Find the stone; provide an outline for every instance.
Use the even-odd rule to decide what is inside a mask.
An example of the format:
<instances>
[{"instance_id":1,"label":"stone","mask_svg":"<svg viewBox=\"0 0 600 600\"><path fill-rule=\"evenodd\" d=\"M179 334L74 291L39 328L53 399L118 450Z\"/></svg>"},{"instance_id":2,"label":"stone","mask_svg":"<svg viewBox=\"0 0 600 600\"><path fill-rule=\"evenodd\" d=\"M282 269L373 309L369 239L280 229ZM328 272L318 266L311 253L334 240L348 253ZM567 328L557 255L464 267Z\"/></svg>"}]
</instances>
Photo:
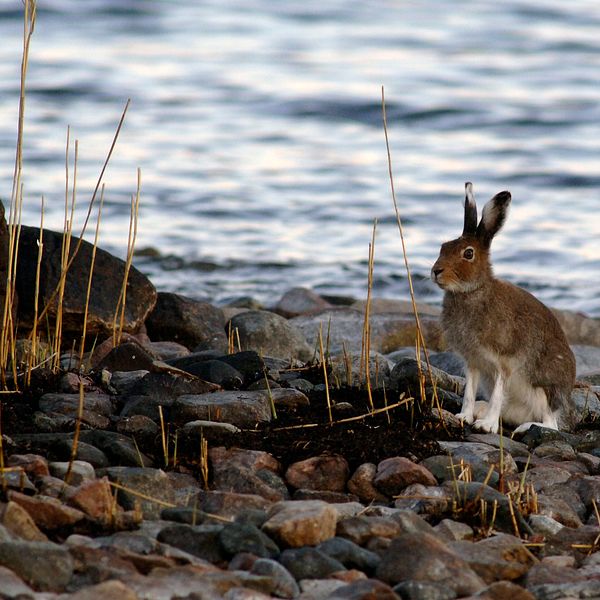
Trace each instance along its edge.
<instances>
[{"instance_id":1,"label":"stone","mask_svg":"<svg viewBox=\"0 0 600 600\"><path fill-rule=\"evenodd\" d=\"M457 353L447 351L445 352L436 352L430 354L430 364L440 370L454 376L464 377L465 373L465 363L463 358Z\"/></svg>"},{"instance_id":2,"label":"stone","mask_svg":"<svg viewBox=\"0 0 600 600\"><path fill-rule=\"evenodd\" d=\"M28 512L35 522L37 526L46 531L72 526L85 518L85 514L81 511L62 504L58 499L40 495L33 497L13 491L8 491L8 499L18 504Z\"/></svg>"},{"instance_id":3,"label":"stone","mask_svg":"<svg viewBox=\"0 0 600 600\"><path fill-rule=\"evenodd\" d=\"M53 476L64 480L68 472L69 474L69 484L76 486L86 481L95 479L95 469L91 464L85 461L75 460L71 462L73 463L64 461L58 462L52 462L48 465L51 473ZM69 471L69 465L72 465L70 472Z\"/></svg>"},{"instance_id":4,"label":"stone","mask_svg":"<svg viewBox=\"0 0 600 600\"><path fill-rule=\"evenodd\" d=\"M295 500L322 500L331 504L354 503L359 501L358 497L352 494L322 490L314 490L298 489L293 492L292 499Z\"/></svg>"},{"instance_id":5,"label":"stone","mask_svg":"<svg viewBox=\"0 0 600 600\"><path fill-rule=\"evenodd\" d=\"M552 518L544 514L533 514L529 516L529 524L535 534L541 535L545 537L551 535L556 535L565 526Z\"/></svg>"},{"instance_id":6,"label":"stone","mask_svg":"<svg viewBox=\"0 0 600 600\"><path fill-rule=\"evenodd\" d=\"M193 526L180 524L178 525L170 525L162 529L156 538L159 542L168 544L214 564L225 564L227 559L227 554L219 543L219 537L224 525L201 525Z\"/></svg>"},{"instance_id":7,"label":"stone","mask_svg":"<svg viewBox=\"0 0 600 600\"><path fill-rule=\"evenodd\" d=\"M213 472L213 485L216 489L231 492L236 492L244 494L254 494L259 495L268 500L275 502L289 499L289 492L284 482L280 476L267 469L260 469L255 471L243 466L235 466L237 467L221 469Z\"/></svg>"},{"instance_id":8,"label":"stone","mask_svg":"<svg viewBox=\"0 0 600 600\"><path fill-rule=\"evenodd\" d=\"M296 316L317 311L331 308L331 304L313 291L309 289L300 287L296 287L285 292L276 304L273 310L286 318L290 318Z\"/></svg>"},{"instance_id":9,"label":"stone","mask_svg":"<svg viewBox=\"0 0 600 600\"><path fill-rule=\"evenodd\" d=\"M216 384L227 390L236 390L241 388L243 384L243 377L241 373L225 362L220 360L207 360L195 364L193 368L193 374L200 379Z\"/></svg>"},{"instance_id":10,"label":"stone","mask_svg":"<svg viewBox=\"0 0 600 600\"><path fill-rule=\"evenodd\" d=\"M582 313L564 310L552 309L565 333L570 344L577 345L588 345L597 347L600 346L600 327L598 324L598 319L590 318Z\"/></svg>"},{"instance_id":11,"label":"stone","mask_svg":"<svg viewBox=\"0 0 600 600\"><path fill-rule=\"evenodd\" d=\"M337 588L329 598L332 600L369 600L373 599L382 600L398 600L398 596L391 587L380 581L373 579L359 580L342 587Z\"/></svg>"},{"instance_id":12,"label":"stone","mask_svg":"<svg viewBox=\"0 0 600 600\"><path fill-rule=\"evenodd\" d=\"M266 535L254 525L242 523L232 523L223 527L218 536L218 540L225 553L231 556L243 552L251 553L261 558L276 558L280 553L278 546Z\"/></svg>"},{"instance_id":13,"label":"stone","mask_svg":"<svg viewBox=\"0 0 600 600\"><path fill-rule=\"evenodd\" d=\"M107 524L110 523L113 514L118 507L114 502L110 485L107 478L100 478L102 479L87 480L83 482L77 487L67 494L67 500L70 505L85 513L90 518L98 522Z\"/></svg>"},{"instance_id":14,"label":"stone","mask_svg":"<svg viewBox=\"0 0 600 600\"><path fill-rule=\"evenodd\" d=\"M321 501L284 501L274 505L269 512L269 519L263 524L263 531L283 546L297 548L303 546L314 546L334 536L336 531L337 511L330 505Z\"/></svg>"},{"instance_id":15,"label":"stone","mask_svg":"<svg viewBox=\"0 0 600 600\"><path fill-rule=\"evenodd\" d=\"M147 345L153 354L157 356L161 361L165 361L190 355L190 350L180 343L172 341L154 341Z\"/></svg>"},{"instance_id":16,"label":"stone","mask_svg":"<svg viewBox=\"0 0 600 600\"><path fill-rule=\"evenodd\" d=\"M151 442L157 437L160 431L159 425L151 418L145 415L138 414L134 414L130 416L124 416L119 419L116 424L117 432L125 436L131 437L139 441Z\"/></svg>"},{"instance_id":17,"label":"stone","mask_svg":"<svg viewBox=\"0 0 600 600\"><path fill-rule=\"evenodd\" d=\"M239 336L242 350L253 350L265 355L284 359L295 358L305 361L310 360L313 355L313 349L306 341L302 334L291 322L276 314L266 311L249 311L233 316L228 325Z\"/></svg>"},{"instance_id":18,"label":"stone","mask_svg":"<svg viewBox=\"0 0 600 600\"><path fill-rule=\"evenodd\" d=\"M410 580L441 584L452 590L459 596L463 596L476 593L485 587L485 583L469 566L465 561L449 549L446 545L430 534L418 533L405 533L393 539L387 551L377 569L377 578L391 584L396 584L406 580Z\"/></svg>"},{"instance_id":19,"label":"stone","mask_svg":"<svg viewBox=\"0 0 600 600\"><path fill-rule=\"evenodd\" d=\"M178 397L172 406L171 417L175 422L181 423L196 420L210 420L227 422L241 428L253 428L258 423L271 421L272 415L268 393L259 391L223 391L210 394L194 395L183 395Z\"/></svg>"},{"instance_id":20,"label":"stone","mask_svg":"<svg viewBox=\"0 0 600 600\"><path fill-rule=\"evenodd\" d=\"M380 556L361 547L347 539L339 537L334 537L318 545L317 549L342 563L348 569L356 569L365 573L370 574L374 573L380 561Z\"/></svg>"},{"instance_id":21,"label":"stone","mask_svg":"<svg viewBox=\"0 0 600 600\"><path fill-rule=\"evenodd\" d=\"M348 308L335 308L321 311L315 314L305 315L292 318L290 322L301 331L311 348L318 346L319 332L322 330L323 342L327 336L329 340L329 353L338 355L346 352L353 355L360 355L362 347L362 335L364 323L364 311ZM415 317L401 314L380 313L370 315L371 350L383 354L387 354L399 348L414 345L416 337ZM431 350L438 350L443 348L442 333L437 318L425 317L420 320L427 347Z\"/></svg>"},{"instance_id":22,"label":"stone","mask_svg":"<svg viewBox=\"0 0 600 600\"><path fill-rule=\"evenodd\" d=\"M6 459L6 466L11 467L20 467L26 474L34 479L41 476L46 476L50 474L47 460L45 457L35 454L27 454L23 455L13 454Z\"/></svg>"},{"instance_id":23,"label":"stone","mask_svg":"<svg viewBox=\"0 0 600 600\"><path fill-rule=\"evenodd\" d=\"M71 579L74 569L74 562L68 550L60 545L49 542L27 541L5 541L0 543L0 565L10 569L24 581L36 589L59 592L63 591Z\"/></svg>"},{"instance_id":24,"label":"stone","mask_svg":"<svg viewBox=\"0 0 600 600\"><path fill-rule=\"evenodd\" d=\"M407 487L395 497L394 505L396 508L409 510L420 515L426 515L429 517L436 517L445 514L451 502L451 498L448 492L445 488L436 486L427 486L417 483Z\"/></svg>"},{"instance_id":25,"label":"stone","mask_svg":"<svg viewBox=\"0 0 600 600\"><path fill-rule=\"evenodd\" d=\"M349 474L349 469L347 461L341 455L322 455L313 457L291 464L284 475L286 480L292 487L313 490L324 490L336 492L344 492Z\"/></svg>"},{"instance_id":26,"label":"stone","mask_svg":"<svg viewBox=\"0 0 600 600\"><path fill-rule=\"evenodd\" d=\"M0 588L3 600L4 599L20 598L27 599L34 597L34 591L27 585L10 569L0 565Z\"/></svg>"},{"instance_id":27,"label":"stone","mask_svg":"<svg viewBox=\"0 0 600 600\"><path fill-rule=\"evenodd\" d=\"M420 483L424 485L436 486L437 482L433 474L421 465L415 463L404 457L391 457L380 462L377 467L377 471L373 483L376 488L386 496L393 496L399 493L408 486L415 483Z\"/></svg>"},{"instance_id":28,"label":"stone","mask_svg":"<svg viewBox=\"0 0 600 600\"><path fill-rule=\"evenodd\" d=\"M289 407L306 406L310 406L310 401L306 394L300 389L293 388L276 388L271 390L271 395L276 407L283 406Z\"/></svg>"},{"instance_id":29,"label":"stone","mask_svg":"<svg viewBox=\"0 0 600 600\"><path fill-rule=\"evenodd\" d=\"M124 371L129 371L150 370L154 369L157 361L156 357L153 355L135 339L131 338L123 341L114 347L111 339L105 341L108 351L100 358L101 354L105 350L102 346L98 347L92 360L92 367L99 370L105 369L111 371L118 369Z\"/></svg>"},{"instance_id":30,"label":"stone","mask_svg":"<svg viewBox=\"0 0 600 600\"><path fill-rule=\"evenodd\" d=\"M477 482L468 482L456 481L446 483L445 487L452 493L457 504L466 512L473 510L479 511L482 501L487 505L490 518L495 505L494 528L511 534L515 533L515 522L521 534L533 532L519 511L514 510L505 495L487 485Z\"/></svg>"},{"instance_id":31,"label":"stone","mask_svg":"<svg viewBox=\"0 0 600 600\"><path fill-rule=\"evenodd\" d=\"M530 450L526 444L517 441L509 437L498 434L486 433L476 433L472 432L466 436L466 441L484 444L500 449L501 448L512 457L529 457Z\"/></svg>"},{"instance_id":32,"label":"stone","mask_svg":"<svg viewBox=\"0 0 600 600\"><path fill-rule=\"evenodd\" d=\"M118 501L126 510L132 510L139 507L145 519L157 519L165 503L174 504L175 494L167 474L160 469L133 467L110 467L99 472L100 476L106 475L112 483L113 482L119 486L117 495Z\"/></svg>"},{"instance_id":33,"label":"stone","mask_svg":"<svg viewBox=\"0 0 600 600\"><path fill-rule=\"evenodd\" d=\"M273 560L266 558L261 558L255 560L250 569L251 574L270 577L273 581L274 585L271 593L280 598L287 598L291 599L299 597L300 592L299 587L291 573L281 564Z\"/></svg>"},{"instance_id":34,"label":"stone","mask_svg":"<svg viewBox=\"0 0 600 600\"><path fill-rule=\"evenodd\" d=\"M388 502L388 497L383 494L372 484L377 471L377 466L372 463L362 463L356 470L348 481L347 484L348 489L351 493L356 494L363 503L380 502Z\"/></svg>"},{"instance_id":35,"label":"stone","mask_svg":"<svg viewBox=\"0 0 600 600\"><path fill-rule=\"evenodd\" d=\"M347 585L343 581L332 578L326 579L304 579L299 582L301 593L298 600L329 600L334 592L341 587Z\"/></svg>"},{"instance_id":36,"label":"stone","mask_svg":"<svg viewBox=\"0 0 600 600\"><path fill-rule=\"evenodd\" d=\"M571 504L567 503L564 499L558 496L544 494L537 497L537 507L538 515L530 515L530 519L535 516L545 516L555 521L560 525L575 528L582 526L582 521L579 515L574 509ZM582 510L582 515L585 510Z\"/></svg>"},{"instance_id":37,"label":"stone","mask_svg":"<svg viewBox=\"0 0 600 600\"><path fill-rule=\"evenodd\" d=\"M104 600L138 600L138 595L123 582L115 580L111 580L102 582L92 586L87 587L69 595L69 600L96 600L101 597Z\"/></svg>"},{"instance_id":38,"label":"stone","mask_svg":"<svg viewBox=\"0 0 600 600\"><path fill-rule=\"evenodd\" d=\"M367 371L365 363L360 354L351 354L344 353L330 355L329 359L331 368L330 379L334 382L336 386L365 387L367 380ZM369 380L372 389L382 390L383 388L390 389L389 378L392 366L389 360L382 354L377 352L371 351L369 355L369 362L368 366Z\"/></svg>"},{"instance_id":39,"label":"stone","mask_svg":"<svg viewBox=\"0 0 600 600\"><path fill-rule=\"evenodd\" d=\"M489 475L490 467L492 467L498 476L516 473L519 471L516 463L512 456L505 450L503 452L499 449L487 444L478 442L463 442L441 441L439 444L442 450L447 451L453 460L454 464L458 465L462 463L470 466L474 481L484 481Z\"/></svg>"},{"instance_id":40,"label":"stone","mask_svg":"<svg viewBox=\"0 0 600 600\"><path fill-rule=\"evenodd\" d=\"M536 600L535 596L515 583L508 581L496 581L474 596L478 598L494 600L504 600L508 598L512 600Z\"/></svg>"},{"instance_id":41,"label":"stone","mask_svg":"<svg viewBox=\"0 0 600 600\"><path fill-rule=\"evenodd\" d=\"M505 534L500 534L474 543L467 541L461 541L451 542L448 546L458 555L467 562L470 568L476 573L488 584L500 580L515 581L526 575L529 570L537 560L519 538Z\"/></svg>"},{"instance_id":42,"label":"stone","mask_svg":"<svg viewBox=\"0 0 600 600\"><path fill-rule=\"evenodd\" d=\"M279 561L291 574L298 581L305 579L315 579L326 578L335 572L345 570L345 567L340 562L315 548L309 546L284 550L279 557Z\"/></svg>"},{"instance_id":43,"label":"stone","mask_svg":"<svg viewBox=\"0 0 600 600\"><path fill-rule=\"evenodd\" d=\"M47 541L46 535L40 531L34 520L26 509L19 504L13 501L9 501L4 506L0 505L0 524L4 526L6 530L22 540L29 541Z\"/></svg>"},{"instance_id":44,"label":"stone","mask_svg":"<svg viewBox=\"0 0 600 600\"><path fill-rule=\"evenodd\" d=\"M368 516L357 516L341 520L337 526L336 535L350 540L360 546L364 546L371 538L378 537L391 539L396 537L400 534L401 530L400 524L388 517Z\"/></svg>"},{"instance_id":45,"label":"stone","mask_svg":"<svg viewBox=\"0 0 600 600\"><path fill-rule=\"evenodd\" d=\"M141 452L132 439L124 435L110 431L87 430L80 432L80 441L92 445L101 450L110 461L111 465L148 467L152 464L152 460ZM82 456L78 456L78 459L90 462L96 466L91 459L86 459Z\"/></svg>"},{"instance_id":46,"label":"stone","mask_svg":"<svg viewBox=\"0 0 600 600\"><path fill-rule=\"evenodd\" d=\"M442 519L434 528L437 536L444 541L447 542L463 540L472 540L474 536L473 528L464 523L450 519Z\"/></svg>"},{"instance_id":47,"label":"stone","mask_svg":"<svg viewBox=\"0 0 600 600\"><path fill-rule=\"evenodd\" d=\"M410 579L396 585L393 589L395 593L399 595L402 600L454 600L457 596L456 592L447 586L441 584L419 581L415 581Z\"/></svg>"},{"instance_id":48,"label":"stone","mask_svg":"<svg viewBox=\"0 0 600 600\"><path fill-rule=\"evenodd\" d=\"M126 263L100 248L95 249L91 243L71 237L71 257L79 245L79 249L68 271L61 308L64 346L70 346L70 335L78 341L85 313L87 290L92 254L95 250L91 291L87 305L87 335L111 335L114 328L115 309L119 300L126 267ZM16 288L19 296L18 321L23 328L31 328L34 316L34 296L30 291L36 289L36 278L40 231L37 227L22 226L19 238L19 266L16 279ZM126 332L133 332L139 329L156 303L156 290L149 280L133 266L130 266L127 281L127 293L122 330ZM39 307L50 306L48 317L52 322L56 316L56 302L49 303L60 278L61 249L63 244L63 233L43 230L43 250L39 284Z\"/></svg>"},{"instance_id":49,"label":"stone","mask_svg":"<svg viewBox=\"0 0 600 600\"><path fill-rule=\"evenodd\" d=\"M222 310L207 303L194 300L181 295L159 291L155 307L146 320L147 331L150 338L156 341L175 341L192 350L199 348L226 351L228 342L225 332L225 321Z\"/></svg>"},{"instance_id":50,"label":"stone","mask_svg":"<svg viewBox=\"0 0 600 600\"><path fill-rule=\"evenodd\" d=\"M200 491L196 496L190 499L188 506L194 507L202 511L232 520L242 514L249 510L267 511L274 503L257 494L244 494L232 492L220 491Z\"/></svg>"},{"instance_id":51,"label":"stone","mask_svg":"<svg viewBox=\"0 0 600 600\"><path fill-rule=\"evenodd\" d=\"M149 372L137 381L128 391L128 395L149 397L159 401L162 406L170 406L176 398L182 395L189 394L198 395L216 391L220 389L217 385L202 380L192 374L181 371L170 372L166 371L161 371L157 372Z\"/></svg>"},{"instance_id":52,"label":"stone","mask_svg":"<svg viewBox=\"0 0 600 600\"><path fill-rule=\"evenodd\" d=\"M402 391L408 388L413 395L420 394L420 377L423 376L427 386L431 386L433 376L433 382L438 389L446 390L461 395L464 390L464 380L463 378L450 375L432 366L430 375L429 370L426 363L421 362L420 365L414 358L404 357L394 367L390 375L390 383L394 388Z\"/></svg>"}]
</instances>

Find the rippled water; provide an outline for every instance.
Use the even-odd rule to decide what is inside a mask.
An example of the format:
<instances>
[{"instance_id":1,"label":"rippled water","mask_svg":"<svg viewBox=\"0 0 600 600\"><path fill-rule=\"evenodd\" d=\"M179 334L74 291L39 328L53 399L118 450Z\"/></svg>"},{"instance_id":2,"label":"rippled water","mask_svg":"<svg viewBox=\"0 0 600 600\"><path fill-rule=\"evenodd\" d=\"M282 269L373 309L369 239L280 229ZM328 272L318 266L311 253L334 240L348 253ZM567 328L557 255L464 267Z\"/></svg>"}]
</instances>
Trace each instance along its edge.
<instances>
[{"instance_id":1,"label":"rippled water","mask_svg":"<svg viewBox=\"0 0 600 600\"><path fill-rule=\"evenodd\" d=\"M251 0L176 2L129 0L40 0L28 81L25 156L25 223L38 224L41 194L46 196L46 226L62 228L64 196L64 153L67 124L79 143L79 222L127 98L133 101L106 177L107 189L100 244L122 256L126 250L130 195L135 191L137 166L142 168L142 200L137 249L151 249L135 262L160 288L219 301L247 294L269 303L291 286L306 285L326 294L366 295L368 245L374 218L378 219L374 289L377 296L406 297L407 287L390 192L380 103L381 85L385 85L396 189L419 298L437 301L441 295L426 279L441 242L461 233L463 181L472 180L481 203L500 189L511 189L514 201L509 221L493 246L497 273L530 289L551 305L600 313L600 5L596 0L506 0L434 1ZM22 23L20 0L4 0L0 8L0 197L10 197L16 130Z\"/></svg>"}]
</instances>

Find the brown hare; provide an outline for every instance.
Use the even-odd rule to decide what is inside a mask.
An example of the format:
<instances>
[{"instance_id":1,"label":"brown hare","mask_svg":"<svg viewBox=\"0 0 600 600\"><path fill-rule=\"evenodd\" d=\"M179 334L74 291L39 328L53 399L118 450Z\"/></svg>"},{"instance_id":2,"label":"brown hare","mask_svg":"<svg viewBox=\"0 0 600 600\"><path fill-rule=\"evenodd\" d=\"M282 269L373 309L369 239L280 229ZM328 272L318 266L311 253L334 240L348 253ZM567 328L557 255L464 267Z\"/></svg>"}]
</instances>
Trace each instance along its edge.
<instances>
[{"instance_id":1,"label":"brown hare","mask_svg":"<svg viewBox=\"0 0 600 600\"><path fill-rule=\"evenodd\" d=\"M448 345L464 357L466 364L466 383L460 419L482 431L498 433L500 418L518 431L526 431L533 423L556 429L567 429L572 426L575 413L571 395L575 377L575 359L559 323L551 311L527 291L494 276L490 260L490 243L505 221L512 195L506 191L498 193L484 207L479 224L471 183L465 183L464 230L459 238L442 244L439 257L433 266L431 274L433 281L444 290L442 325ZM489 402L474 402L479 386Z\"/></svg>"}]
</instances>

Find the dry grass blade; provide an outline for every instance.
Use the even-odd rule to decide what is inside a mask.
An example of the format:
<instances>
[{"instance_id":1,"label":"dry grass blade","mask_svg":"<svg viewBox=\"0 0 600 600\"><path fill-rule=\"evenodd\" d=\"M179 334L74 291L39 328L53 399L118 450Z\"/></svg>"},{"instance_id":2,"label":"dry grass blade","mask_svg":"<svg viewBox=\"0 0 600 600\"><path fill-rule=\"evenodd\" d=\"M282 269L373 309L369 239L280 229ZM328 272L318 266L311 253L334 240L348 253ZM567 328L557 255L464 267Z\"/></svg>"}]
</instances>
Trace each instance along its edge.
<instances>
[{"instance_id":1,"label":"dry grass blade","mask_svg":"<svg viewBox=\"0 0 600 600\"><path fill-rule=\"evenodd\" d=\"M91 261L86 293L86 300L84 310L84 314L79 357L79 367L80 371L83 370L83 357L85 349L85 343L87 332L87 322L91 292L96 253L98 245L99 232L101 220L102 210L104 202L104 194L105 188L103 184L100 197L100 201L98 211Z\"/></svg>"},{"instance_id":2,"label":"dry grass blade","mask_svg":"<svg viewBox=\"0 0 600 600\"><path fill-rule=\"evenodd\" d=\"M405 398L396 403L387 406L383 408L377 409L361 415L346 418L335 421L331 421L328 425L335 425L358 421L383 413L387 413L390 411L402 406L405 406L415 400L411 397ZM309 423L307 424L297 425L275 428L271 431L283 431L318 427L323 425L323 423Z\"/></svg>"},{"instance_id":3,"label":"dry grass blade","mask_svg":"<svg viewBox=\"0 0 600 600\"><path fill-rule=\"evenodd\" d=\"M84 390L83 381L80 381L79 386L79 398L77 418L75 428L69 463L64 479L65 486L69 485L74 461L75 461L77 455L79 439L84 406Z\"/></svg>"},{"instance_id":4,"label":"dry grass blade","mask_svg":"<svg viewBox=\"0 0 600 600\"><path fill-rule=\"evenodd\" d=\"M365 377L368 400L372 410L374 409L371 385L370 361L371 345L370 312L372 289L373 283L374 261L375 238L376 234L377 222L375 219L373 226L372 239L369 245L368 268L367 300L366 301L363 328L363 332L361 350L361 362L360 375L365 374Z\"/></svg>"},{"instance_id":5,"label":"dry grass blade","mask_svg":"<svg viewBox=\"0 0 600 600\"><path fill-rule=\"evenodd\" d=\"M332 412L329 388L327 369L327 362L325 358L323 343L322 330L322 324L321 322L319 332L319 345L321 361L322 369L323 369L324 381L328 411L329 422L332 423Z\"/></svg>"},{"instance_id":6,"label":"dry grass blade","mask_svg":"<svg viewBox=\"0 0 600 600\"><path fill-rule=\"evenodd\" d=\"M124 324L127 295L127 288L129 275L133 258L137 232L140 199L141 187L141 170L137 169L137 183L136 194L132 199L131 206L128 241L127 254L123 278L121 291L113 323L113 342L115 346L119 344L121 340ZM117 327L117 316L120 312L118 328Z\"/></svg>"},{"instance_id":7,"label":"dry grass blade","mask_svg":"<svg viewBox=\"0 0 600 600\"><path fill-rule=\"evenodd\" d=\"M94 204L103 181L103 178L115 148L121 130L124 123L125 117L131 101L127 100L125 107L123 111L108 152L104 162L90 201L88 205L88 210L81 231L80 236L67 264L65 272L61 274L61 280L53 292L50 296L46 305L38 317L38 324L46 316L57 295L62 281L62 277L66 277L66 274L78 254L83 242L83 237L88 225Z\"/></svg>"},{"instance_id":8,"label":"dry grass blade","mask_svg":"<svg viewBox=\"0 0 600 600\"><path fill-rule=\"evenodd\" d=\"M23 195L22 174L22 159L25 107L25 87L28 68L30 43L34 31L37 9L37 4L35 0L24 0L24 14L23 45L21 67L17 138L15 159L8 224L9 237L8 242L8 258L6 286L2 319L2 329L0 337L0 372L4 387L6 383L6 372L9 356L12 356L13 378L16 383L15 342L15 324L13 320L13 309L15 304L16 276L18 249L18 243L21 227L21 216Z\"/></svg>"},{"instance_id":9,"label":"dry grass blade","mask_svg":"<svg viewBox=\"0 0 600 600\"><path fill-rule=\"evenodd\" d=\"M429 374L433 389L433 397L435 406L442 417L441 406L438 396L423 332L416 302L411 272L408 261L407 252L402 223L395 192L391 155L388 132L387 121L384 87L382 85L382 115L386 147L391 192L397 223L400 236L404 261L409 287L410 296L417 333L417 353L416 358L420 372L421 368L420 348L423 349ZM442 422L445 428L445 423L442 418ZM426 400L423 395L422 400Z\"/></svg>"}]
</instances>

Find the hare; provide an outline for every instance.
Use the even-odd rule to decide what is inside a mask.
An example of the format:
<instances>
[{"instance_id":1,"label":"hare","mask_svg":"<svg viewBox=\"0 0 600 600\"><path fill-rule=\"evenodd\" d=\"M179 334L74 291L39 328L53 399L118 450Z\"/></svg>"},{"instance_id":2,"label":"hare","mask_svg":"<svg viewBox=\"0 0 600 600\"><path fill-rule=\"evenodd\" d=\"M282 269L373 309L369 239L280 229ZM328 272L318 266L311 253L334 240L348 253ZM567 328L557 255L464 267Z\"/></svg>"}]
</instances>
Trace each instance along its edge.
<instances>
[{"instance_id":1,"label":"hare","mask_svg":"<svg viewBox=\"0 0 600 600\"><path fill-rule=\"evenodd\" d=\"M457 417L481 431L498 433L500 419L520 432L535 424L554 429L568 429L572 426L575 413L571 393L575 378L575 360L559 322L549 309L528 292L494 276L489 255L492 240L505 222L511 198L509 191L498 192L484 207L479 225L471 183L465 183L464 230L459 238L442 244L440 254L431 271L432 280L444 290L442 325L449 346L463 356L466 363L466 382L462 408ZM489 402L474 402L480 385Z\"/></svg>"}]
</instances>

